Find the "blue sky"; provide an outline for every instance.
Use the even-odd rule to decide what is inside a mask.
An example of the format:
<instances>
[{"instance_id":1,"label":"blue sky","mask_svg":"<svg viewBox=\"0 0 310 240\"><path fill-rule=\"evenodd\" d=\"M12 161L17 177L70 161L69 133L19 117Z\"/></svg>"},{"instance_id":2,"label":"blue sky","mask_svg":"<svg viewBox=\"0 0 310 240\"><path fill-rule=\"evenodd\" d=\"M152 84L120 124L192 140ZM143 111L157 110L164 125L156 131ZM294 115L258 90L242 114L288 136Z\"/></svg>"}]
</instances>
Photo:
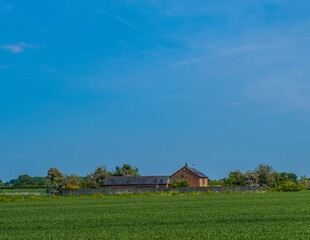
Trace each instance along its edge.
<instances>
[{"instance_id":1,"label":"blue sky","mask_svg":"<svg viewBox=\"0 0 310 240\"><path fill-rule=\"evenodd\" d=\"M245 1L167 0L79 1L75 0L43 1L0 0L0 179L6 181L19 175L44 176L50 167L56 167L65 173L87 174L100 165L111 169L126 162L138 167L144 175L171 174L187 162L212 178L222 178L235 169L245 170L252 169L260 163L270 164L279 171L289 171L310 176L310 24L310 6L308 0L261 0Z\"/></svg>"}]
</instances>

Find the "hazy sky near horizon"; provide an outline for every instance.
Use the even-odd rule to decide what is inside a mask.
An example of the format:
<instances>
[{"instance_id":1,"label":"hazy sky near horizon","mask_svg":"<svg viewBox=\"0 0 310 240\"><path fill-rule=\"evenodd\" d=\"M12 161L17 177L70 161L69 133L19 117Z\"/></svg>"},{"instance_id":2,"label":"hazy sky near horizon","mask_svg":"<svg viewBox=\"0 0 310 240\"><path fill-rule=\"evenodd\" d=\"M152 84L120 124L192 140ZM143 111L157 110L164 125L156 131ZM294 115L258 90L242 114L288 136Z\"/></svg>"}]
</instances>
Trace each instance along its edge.
<instances>
[{"instance_id":1,"label":"hazy sky near horizon","mask_svg":"<svg viewBox=\"0 0 310 240\"><path fill-rule=\"evenodd\" d=\"M110 171L117 165L128 163L138 167L143 175L171 174L188 162L213 179L225 177L232 170L239 169L243 171L252 169L260 163L270 164L279 171L287 171L310 175L310 5L308 0L255 0L251 1L161 0L126 0L98 1L70 0L42 1L0 0L0 179L6 181L19 175L44 176L50 167L58 167L63 173L86 175L99 166L106 166Z\"/></svg>"}]
</instances>

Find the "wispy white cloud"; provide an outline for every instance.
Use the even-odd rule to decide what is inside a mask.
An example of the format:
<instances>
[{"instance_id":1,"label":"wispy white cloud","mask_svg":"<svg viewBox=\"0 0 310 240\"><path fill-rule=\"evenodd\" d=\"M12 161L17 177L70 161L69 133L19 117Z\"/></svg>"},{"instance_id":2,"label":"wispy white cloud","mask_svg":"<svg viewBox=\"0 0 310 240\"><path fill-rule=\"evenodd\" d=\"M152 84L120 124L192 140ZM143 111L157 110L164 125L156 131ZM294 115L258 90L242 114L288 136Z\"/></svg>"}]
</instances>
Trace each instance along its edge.
<instances>
[{"instance_id":1,"label":"wispy white cloud","mask_svg":"<svg viewBox=\"0 0 310 240\"><path fill-rule=\"evenodd\" d=\"M28 44L26 43L23 42L16 44L0 45L0 48L6 50L7 50L13 53L20 53L24 51L24 50L28 48L33 49L39 47L43 47L46 45L42 44Z\"/></svg>"},{"instance_id":2,"label":"wispy white cloud","mask_svg":"<svg viewBox=\"0 0 310 240\"><path fill-rule=\"evenodd\" d=\"M97 10L98 13L103 14L110 17L115 20L125 25L130 28L135 30L141 32L138 28L127 20L118 15L114 14L101 10Z\"/></svg>"},{"instance_id":3,"label":"wispy white cloud","mask_svg":"<svg viewBox=\"0 0 310 240\"><path fill-rule=\"evenodd\" d=\"M258 51L271 47L273 47L272 45L262 44L254 44L252 45L244 45L228 48L220 50L219 55L229 55L241 53L243 52Z\"/></svg>"},{"instance_id":4,"label":"wispy white cloud","mask_svg":"<svg viewBox=\"0 0 310 240\"><path fill-rule=\"evenodd\" d=\"M14 53L19 53L24 51L24 49L17 45L0 45L0 49L1 48L5 50L8 50Z\"/></svg>"}]
</instances>

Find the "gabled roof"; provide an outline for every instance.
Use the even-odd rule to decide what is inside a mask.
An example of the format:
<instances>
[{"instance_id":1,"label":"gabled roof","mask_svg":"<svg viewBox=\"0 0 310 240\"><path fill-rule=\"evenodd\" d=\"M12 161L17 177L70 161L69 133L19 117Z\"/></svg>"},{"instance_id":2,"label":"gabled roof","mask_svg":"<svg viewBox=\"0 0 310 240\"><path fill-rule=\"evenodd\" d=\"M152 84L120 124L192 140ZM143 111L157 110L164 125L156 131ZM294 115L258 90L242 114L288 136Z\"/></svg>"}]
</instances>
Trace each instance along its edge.
<instances>
[{"instance_id":1,"label":"gabled roof","mask_svg":"<svg viewBox=\"0 0 310 240\"><path fill-rule=\"evenodd\" d=\"M170 177L175 174L181 170L185 168L186 169L188 170L200 178L208 178L206 175L194 168L190 167L189 168L186 162L185 166L180 169L176 172L170 176Z\"/></svg>"},{"instance_id":2,"label":"gabled roof","mask_svg":"<svg viewBox=\"0 0 310 240\"><path fill-rule=\"evenodd\" d=\"M127 186L132 185L156 185L167 184L169 181L169 176L137 176L133 177L107 177L105 181L104 186L118 186L123 185Z\"/></svg>"},{"instance_id":3,"label":"gabled roof","mask_svg":"<svg viewBox=\"0 0 310 240\"><path fill-rule=\"evenodd\" d=\"M207 176L196 169L191 167L187 167L188 171L189 170L198 176L198 177L203 178L209 178Z\"/></svg>"}]
</instances>

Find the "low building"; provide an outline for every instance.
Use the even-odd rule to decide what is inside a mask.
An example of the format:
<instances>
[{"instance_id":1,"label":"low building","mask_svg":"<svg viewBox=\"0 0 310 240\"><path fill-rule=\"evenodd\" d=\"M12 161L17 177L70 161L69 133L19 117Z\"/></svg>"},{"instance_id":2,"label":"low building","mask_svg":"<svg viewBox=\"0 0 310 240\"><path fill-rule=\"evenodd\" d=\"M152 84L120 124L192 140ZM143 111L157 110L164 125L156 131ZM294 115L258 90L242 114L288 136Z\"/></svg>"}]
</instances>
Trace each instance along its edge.
<instances>
[{"instance_id":1,"label":"low building","mask_svg":"<svg viewBox=\"0 0 310 240\"><path fill-rule=\"evenodd\" d=\"M135 188L150 187L154 187L158 188L167 187L169 186L169 176L135 176L133 177L107 177L104 184L104 188Z\"/></svg>"},{"instance_id":2,"label":"low building","mask_svg":"<svg viewBox=\"0 0 310 240\"><path fill-rule=\"evenodd\" d=\"M208 178L207 176L196 169L188 166L186 162L185 166L170 176L170 180L182 180L184 179L188 181L191 188L192 187L207 187L208 185Z\"/></svg>"}]
</instances>

